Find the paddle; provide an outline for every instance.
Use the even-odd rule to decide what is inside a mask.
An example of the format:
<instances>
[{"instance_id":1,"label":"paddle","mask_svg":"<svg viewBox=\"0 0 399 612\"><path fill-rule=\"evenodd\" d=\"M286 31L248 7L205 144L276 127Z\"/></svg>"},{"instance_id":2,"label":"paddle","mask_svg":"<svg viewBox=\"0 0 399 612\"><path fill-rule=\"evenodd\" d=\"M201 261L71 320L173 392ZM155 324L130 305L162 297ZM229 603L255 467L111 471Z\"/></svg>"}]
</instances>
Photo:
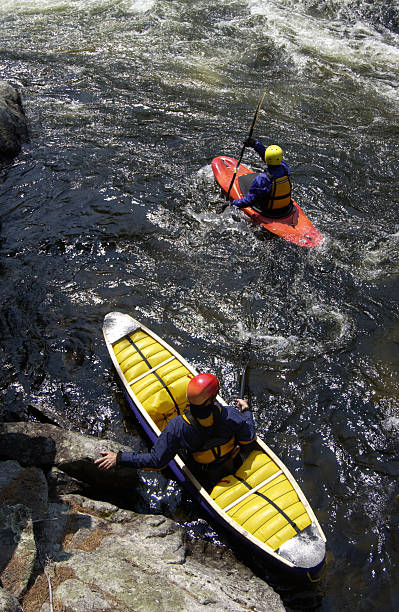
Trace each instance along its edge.
<instances>
[{"instance_id":1,"label":"paddle","mask_svg":"<svg viewBox=\"0 0 399 612\"><path fill-rule=\"evenodd\" d=\"M247 372L249 363L250 356L251 338L252 337L249 337L244 348L245 349L246 357L246 361L241 374L240 389L240 393L239 397L244 400L244 396L246 391Z\"/></svg>"},{"instance_id":2,"label":"paddle","mask_svg":"<svg viewBox=\"0 0 399 612\"><path fill-rule=\"evenodd\" d=\"M244 348L245 352L245 365L242 370L240 382L240 390L239 399L245 399L244 397L246 390L246 385L247 371L249 363L249 359L251 342L251 337L249 337L246 343ZM232 458L236 457L240 450L240 444L237 445L233 450L232 454ZM238 408L238 402L237 405Z\"/></svg>"},{"instance_id":3,"label":"paddle","mask_svg":"<svg viewBox=\"0 0 399 612\"><path fill-rule=\"evenodd\" d=\"M241 375L241 379L240 396L238 396L242 399L244 399L244 397L246 389L246 380L247 374L248 364L247 364L244 369Z\"/></svg>"},{"instance_id":4,"label":"paddle","mask_svg":"<svg viewBox=\"0 0 399 612\"><path fill-rule=\"evenodd\" d=\"M234 183L235 178L243 156L246 146L244 142L238 162L234 170L231 182L229 188L227 192L226 197L227 202L220 207L216 212L219 214L223 213L229 204L229 200L230 192ZM264 92L260 99L256 109L255 113L249 133L247 140L252 137L253 131L255 127L257 120L266 92Z\"/></svg>"}]
</instances>

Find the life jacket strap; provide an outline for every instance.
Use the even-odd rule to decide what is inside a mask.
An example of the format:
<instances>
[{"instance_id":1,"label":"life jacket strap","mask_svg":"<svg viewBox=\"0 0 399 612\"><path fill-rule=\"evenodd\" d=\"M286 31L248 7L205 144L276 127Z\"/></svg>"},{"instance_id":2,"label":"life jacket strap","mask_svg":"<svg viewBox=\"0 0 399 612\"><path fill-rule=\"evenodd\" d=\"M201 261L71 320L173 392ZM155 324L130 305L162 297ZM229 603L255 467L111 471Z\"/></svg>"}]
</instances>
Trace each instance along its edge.
<instances>
[{"instance_id":1,"label":"life jacket strap","mask_svg":"<svg viewBox=\"0 0 399 612\"><path fill-rule=\"evenodd\" d=\"M183 419L194 428L200 437L202 448L197 451L191 452L194 458L199 464L222 463L230 457L235 445L235 436L232 436L228 441L223 441L219 438L215 437L209 437L208 428L201 426L197 419L192 414L191 410L187 410L183 415ZM214 425L217 426L220 420L221 408L220 406L214 406L212 409L212 413L214 417ZM213 461L201 461L199 456L207 454L205 453L211 453L213 457ZM222 447L231 446L230 450L222 455Z\"/></svg>"}]
</instances>

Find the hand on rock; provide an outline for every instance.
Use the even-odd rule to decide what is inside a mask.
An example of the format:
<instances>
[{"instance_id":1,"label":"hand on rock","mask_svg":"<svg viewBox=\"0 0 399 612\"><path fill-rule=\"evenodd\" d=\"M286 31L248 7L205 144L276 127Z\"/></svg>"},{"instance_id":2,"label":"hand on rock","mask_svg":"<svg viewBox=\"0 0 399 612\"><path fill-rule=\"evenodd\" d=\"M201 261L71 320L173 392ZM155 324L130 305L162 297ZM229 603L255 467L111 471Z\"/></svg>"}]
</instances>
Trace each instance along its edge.
<instances>
[{"instance_id":1,"label":"hand on rock","mask_svg":"<svg viewBox=\"0 0 399 612\"><path fill-rule=\"evenodd\" d=\"M94 462L100 470L108 470L115 466L116 464L117 453L115 452L102 452L102 457L98 458Z\"/></svg>"}]
</instances>

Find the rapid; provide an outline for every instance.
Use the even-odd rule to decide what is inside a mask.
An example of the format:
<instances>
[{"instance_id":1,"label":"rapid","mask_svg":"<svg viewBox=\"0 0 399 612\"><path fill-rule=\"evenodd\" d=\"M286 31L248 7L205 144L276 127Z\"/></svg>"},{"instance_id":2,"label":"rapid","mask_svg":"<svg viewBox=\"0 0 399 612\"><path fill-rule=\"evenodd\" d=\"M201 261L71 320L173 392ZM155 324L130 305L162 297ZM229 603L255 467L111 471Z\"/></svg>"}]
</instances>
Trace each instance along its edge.
<instances>
[{"instance_id":1,"label":"rapid","mask_svg":"<svg viewBox=\"0 0 399 612\"><path fill-rule=\"evenodd\" d=\"M45 419L76 431L123 442L144 450L147 443L137 424L126 413L126 403L101 335L104 314L115 309L132 314L173 346L196 367L219 375L226 400L237 398L240 373L248 363L248 391L259 434L286 463L302 487L327 537L328 567L320 583L298 586L243 558L281 594L287 610L397 610L399 606L399 380L399 222L398 218L399 52L399 8L395 0L262 0L196 0L0 0L0 75L20 90L31 135L18 157L0 170L0 266L1 278L0 345L0 391L5 419ZM221 200L210 169L211 158L223 153L238 158L262 92L267 94L253 134L266 144L280 144L291 167L295 199L326 239L322 247L302 249L279 239L268 240L238 212L215 213ZM142 472L137 509L167 514L185 526L189 535L235 547L199 514L197 509L167 476ZM247 149L242 162L255 169L262 168L258 156Z\"/></svg>"}]
</instances>

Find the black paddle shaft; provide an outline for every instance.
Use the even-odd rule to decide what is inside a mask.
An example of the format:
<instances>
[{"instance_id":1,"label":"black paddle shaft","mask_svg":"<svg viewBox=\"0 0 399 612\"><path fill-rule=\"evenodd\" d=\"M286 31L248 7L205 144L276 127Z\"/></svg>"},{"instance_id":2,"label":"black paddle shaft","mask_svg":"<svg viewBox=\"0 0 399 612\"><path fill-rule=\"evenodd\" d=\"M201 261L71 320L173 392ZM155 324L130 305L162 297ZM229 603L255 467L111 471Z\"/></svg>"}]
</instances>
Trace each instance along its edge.
<instances>
[{"instance_id":1,"label":"black paddle shaft","mask_svg":"<svg viewBox=\"0 0 399 612\"><path fill-rule=\"evenodd\" d=\"M221 213L226 209L229 204L229 200L230 192L234 183L235 178L243 157L246 146L244 142L238 162L235 169L234 168L233 174L229 188L227 192L226 197L227 202L217 211ZM252 123L247 140L252 137L253 132L257 121L258 117L266 92L264 92L258 103Z\"/></svg>"},{"instance_id":2,"label":"black paddle shaft","mask_svg":"<svg viewBox=\"0 0 399 612\"><path fill-rule=\"evenodd\" d=\"M247 374L249 363L250 358L251 342L251 336L249 336L245 346L245 365L242 370L240 384L240 393L239 397L243 399L245 395L247 388Z\"/></svg>"},{"instance_id":3,"label":"black paddle shaft","mask_svg":"<svg viewBox=\"0 0 399 612\"><path fill-rule=\"evenodd\" d=\"M241 380L240 393L239 397L242 399L244 399L245 394L246 390L246 386L247 370L247 365L246 365L241 375Z\"/></svg>"}]
</instances>

